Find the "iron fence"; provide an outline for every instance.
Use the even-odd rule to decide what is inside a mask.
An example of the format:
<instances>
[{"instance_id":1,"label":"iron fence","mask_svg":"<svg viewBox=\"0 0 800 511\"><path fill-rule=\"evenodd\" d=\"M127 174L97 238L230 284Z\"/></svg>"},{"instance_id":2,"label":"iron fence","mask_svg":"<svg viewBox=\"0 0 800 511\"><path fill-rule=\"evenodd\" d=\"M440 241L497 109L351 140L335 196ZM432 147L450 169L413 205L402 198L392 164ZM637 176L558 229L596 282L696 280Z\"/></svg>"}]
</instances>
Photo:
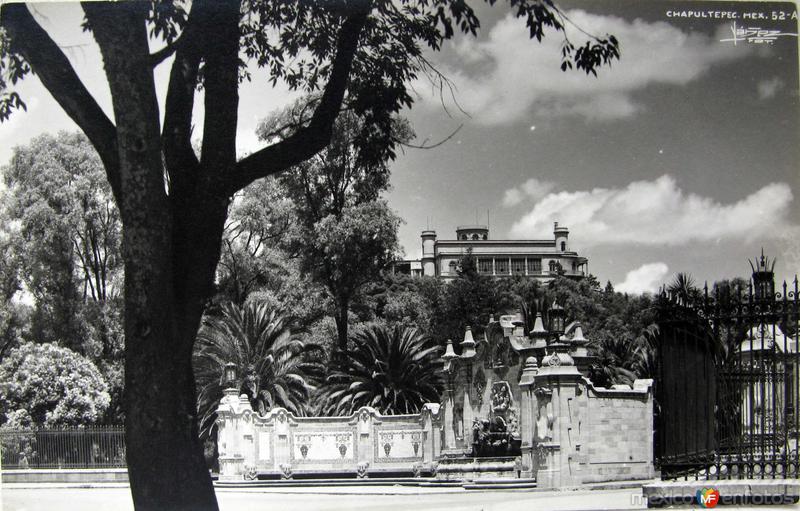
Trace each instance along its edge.
<instances>
[{"instance_id":1,"label":"iron fence","mask_svg":"<svg viewBox=\"0 0 800 511\"><path fill-rule=\"evenodd\" d=\"M120 426L90 426L70 428L43 428L12 430L6 429L0 430L0 447L2 455L2 468L7 469L112 468L126 468L124 428Z\"/></svg>"},{"instance_id":2,"label":"iron fence","mask_svg":"<svg viewBox=\"0 0 800 511\"><path fill-rule=\"evenodd\" d=\"M656 395L658 414L656 425L656 456L663 478L688 477L703 479L779 478L800 476L798 449L800 378L800 351L797 346L800 335L800 304L797 278L791 284L785 283L777 290L762 258L759 270L754 272L753 282L743 288L701 290L692 296L662 293L660 307Z\"/></svg>"}]
</instances>

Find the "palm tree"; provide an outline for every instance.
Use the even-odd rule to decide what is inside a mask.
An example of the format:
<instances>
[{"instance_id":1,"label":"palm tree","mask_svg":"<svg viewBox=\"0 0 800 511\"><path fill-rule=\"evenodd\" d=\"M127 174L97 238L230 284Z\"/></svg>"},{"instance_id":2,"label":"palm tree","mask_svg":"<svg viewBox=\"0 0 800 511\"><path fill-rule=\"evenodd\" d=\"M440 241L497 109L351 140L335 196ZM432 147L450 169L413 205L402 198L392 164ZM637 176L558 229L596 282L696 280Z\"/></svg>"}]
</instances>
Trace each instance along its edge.
<instances>
[{"instance_id":1,"label":"palm tree","mask_svg":"<svg viewBox=\"0 0 800 511\"><path fill-rule=\"evenodd\" d=\"M349 415L362 406L370 406L385 414L400 414L417 413L426 402L439 402L442 384L439 346L430 338L419 333L416 329L398 325L392 329L384 325L373 325L354 335L354 347L344 355L339 367L332 371L318 394L321 413L325 415Z\"/></svg>"},{"instance_id":2,"label":"palm tree","mask_svg":"<svg viewBox=\"0 0 800 511\"><path fill-rule=\"evenodd\" d=\"M658 368L657 362L659 329L657 323L652 323L644 328L634 342L635 346L632 363L630 369L635 373L638 378L649 379L656 379Z\"/></svg>"},{"instance_id":3,"label":"palm tree","mask_svg":"<svg viewBox=\"0 0 800 511\"><path fill-rule=\"evenodd\" d=\"M206 436L212 431L216 417L215 410L222 395L224 366L228 363L236 364L239 392L248 396L255 410L262 415L274 407L283 407L298 415L305 415L308 409L310 396L323 372L322 365L317 361L322 350L321 346L305 341L293 332L285 316L279 311L259 302L251 301L241 307L232 302L221 306L220 316L206 317L198 334L193 361L198 389L198 408L201 419L201 435Z\"/></svg>"},{"instance_id":4,"label":"palm tree","mask_svg":"<svg viewBox=\"0 0 800 511\"><path fill-rule=\"evenodd\" d=\"M595 361L590 369L592 381L599 386L609 386L615 384L623 384L632 385L637 378L654 379L657 373L657 345L659 329L657 324L653 323L641 330L639 336L632 340L626 337L609 337L589 343L589 349L595 357Z\"/></svg>"},{"instance_id":5,"label":"palm tree","mask_svg":"<svg viewBox=\"0 0 800 511\"><path fill-rule=\"evenodd\" d=\"M690 303L697 302L702 296L701 291L696 285L695 279L693 277L690 273L682 272L678 272L675 276L672 282L667 288L670 293L680 298L685 302Z\"/></svg>"},{"instance_id":6,"label":"palm tree","mask_svg":"<svg viewBox=\"0 0 800 511\"><path fill-rule=\"evenodd\" d=\"M597 385L607 387L614 384L623 384L632 385L637 375L632 369L636 356L636 346L631 340L624 337L616 337L608 336L598 341L594 341L589 344L590 352L595 356L595 360L590 369L591 380Z\"/></svg>"}]
</instances>

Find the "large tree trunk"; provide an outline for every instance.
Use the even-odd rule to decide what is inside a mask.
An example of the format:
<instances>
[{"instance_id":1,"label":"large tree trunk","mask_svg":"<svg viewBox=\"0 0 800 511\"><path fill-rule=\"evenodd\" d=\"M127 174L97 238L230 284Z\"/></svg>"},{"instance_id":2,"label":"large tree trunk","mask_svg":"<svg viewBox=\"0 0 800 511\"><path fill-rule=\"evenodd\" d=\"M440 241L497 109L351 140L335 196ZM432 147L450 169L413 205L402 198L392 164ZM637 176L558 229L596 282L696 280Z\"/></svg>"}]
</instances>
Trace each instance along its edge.
<instances>
[{"instance_id":1,"label":"large tree trunk","mask_svg":"<svg viewBox=\"0 0 800 511\"><path fill-rule=\"evenodd\" d=\"M116 196L123 224L123 256L125 268L125 391L127 462L134 504L137 510L217 510L217 504L210 476L204 462L203 447L198 438L197 403L190 356L205 302L210 294L227 207L227 199L205 195L201 186L168 195L165 189L159 117L144 21L148 3L130 3L123 10L104 3L89 3L84 8L101 50L112 96L119 146L119 192Z\"/></svg>"},{"instance_id":2,"label":"large tree trunk","mask_svg":"<svg viewBox=\"0 0 800 511\"><path fill-rule=\"evenodd\" d=\"M126 437L128 444L127 458L132 492L137 509L217 509L213 487L204 459L202 443L199 439L195 384L191 361L191 352L206 300L210 294L214 271L219 255L219 244L227 204L220 200L216 205L203 203L201 208L192 208L193 214L175 214L172 230L159 225L151 229L126 228L125 245L126 271ZM199 216L199 221L187 223L187 218ZM150 247L146 252L137 247Z\"/></svg>"},{"instance_id":3,"label":"large tree trunk","mask_svg":"<svg viewBox=\"0 0 800 511\"><path fill-rule=\"evenodd\" d=\"M204 461L202 444L198 439L198 428L195 390L190 357L178 355L173 347L183 343L182 337L189 333L177 330L178 318L166 316L177 308L175 304L154 296L143 300L142 306L126 307L126 368L125 372L127 460L132 493L136 509L179 509L216 510L217 506L212 483ZM161 312L154 311L160 305L164 305ZM147 322L141 322L142 317L147 317ZM129 293L126 298L134 298Z\"/></svg>"}]
</instances>

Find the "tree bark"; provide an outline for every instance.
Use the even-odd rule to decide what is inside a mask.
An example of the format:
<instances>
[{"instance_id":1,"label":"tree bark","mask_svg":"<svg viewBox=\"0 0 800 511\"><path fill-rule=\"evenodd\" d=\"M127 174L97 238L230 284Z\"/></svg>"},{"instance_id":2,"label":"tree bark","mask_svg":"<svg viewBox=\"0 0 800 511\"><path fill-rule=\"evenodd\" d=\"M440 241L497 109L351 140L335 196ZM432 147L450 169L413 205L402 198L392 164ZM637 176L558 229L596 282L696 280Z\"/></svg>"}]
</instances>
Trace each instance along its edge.
<instances>
[{"instance_id":1,"label":"tree bark","mask_svg":"<svg viewBox=\"0 0 800 511\"><path fill-rule=\"evenodd\" d=\"M83 6L101 51L112 97L119 145L121 199L118 203L124 227L123 252L125 271L125 387L127 460L133 500L137 510L176 509L217 510L217 504L210 476L205 466L202 445L198 437L196 394L191 361L192 347L219 254L219 245L227 202L206 197L168 197L165 189L158 110L148 48L145 22L148 4L129 4L123 9L104 3L90 3Z\"/></svg>"}]
</instances>

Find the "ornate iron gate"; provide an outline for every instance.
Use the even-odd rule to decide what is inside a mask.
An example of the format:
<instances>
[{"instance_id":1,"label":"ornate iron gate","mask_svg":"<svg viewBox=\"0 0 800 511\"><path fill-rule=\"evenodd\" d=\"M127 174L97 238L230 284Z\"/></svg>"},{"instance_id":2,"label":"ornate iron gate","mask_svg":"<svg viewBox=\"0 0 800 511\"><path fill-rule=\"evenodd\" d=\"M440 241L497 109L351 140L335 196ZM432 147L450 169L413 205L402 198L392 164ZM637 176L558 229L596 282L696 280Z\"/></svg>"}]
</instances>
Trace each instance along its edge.
<instances>
[{"instance_id":1,"label":"ornate iron gate","mask_svg":"<svg viewBox=\"0 0 800 511\"><path fill-rule=\"evenodd\" d=\"M658 376L656 383L656 459L663 478L689 477L715 479L798 477L798 432L799 428L798 399L800 392L798 334L800 328L797 278L790 287L785 283L776 293L768 260L762 256L754 267L753 281L745 286L724 286L700 291L684 290L662 294L659 301Z\"/></svg>"}]
</instances>

